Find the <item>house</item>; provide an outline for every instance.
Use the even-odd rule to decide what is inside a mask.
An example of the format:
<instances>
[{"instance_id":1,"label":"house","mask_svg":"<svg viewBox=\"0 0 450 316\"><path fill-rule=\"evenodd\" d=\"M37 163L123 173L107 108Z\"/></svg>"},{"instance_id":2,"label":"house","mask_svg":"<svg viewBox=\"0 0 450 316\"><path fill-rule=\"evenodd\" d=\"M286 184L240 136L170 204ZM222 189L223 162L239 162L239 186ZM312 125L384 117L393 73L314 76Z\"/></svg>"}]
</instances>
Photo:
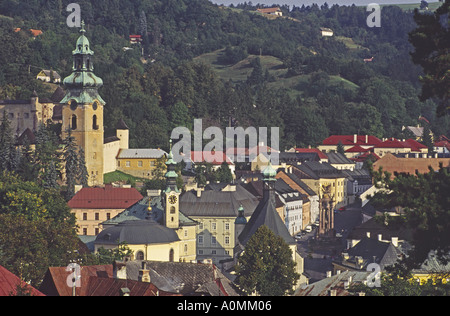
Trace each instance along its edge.
<instances>
[{"instance_id":1,"label":"house","mask_svg":"<svg viewBox=\"0 0 450 316\"><path fill-rule=\"evenodd\" d=\"M368 220L353 228L347 236L347 250L355 246L362 240L365 238L375 239L387 243L392 243L396 247L400 246L409 240L412 240L412 232L408 229L401 227L395 229L386 225L381 224L373 217Z\"/></svg>"},{"instance_id":2,"label":"house","mask_svg":"<svg viewBox=\"0 0 450 316\"><path fill-rule=\"evenodd\" d=\"M365 149L376 147L382 143L382 140L374 136L368 135L359 135L356 134L352 135L332 135L324 140L318 147L318 149L326 153L331 152L337 152L337 148L339 144L343 144L344 150L347 150L357 145L358 145Z\"/></svg>"},{"instance_id":3,"label":"house","mask_svg":"<svg viewBox=\"0 0 450 316\"><path fill-rule=\"evenodd\" d=\"M395 178L395 173L403 173L413 175L417 172L423 174L429 172L429 166L435 170L439 170L441 163L445 167L450 167L450 158L428 158L398 157L390 153L387 154L383 156L380 160L376 161L373 165L374 170L379 170L380 166L385 171L391 173L391 178Z\"/></svg>"},{"instance_id":4,"label":"house","mask_svg":"<svg viewBox=\"0 0 450 316\"><path fill-rule=\"evenodd\" d=\"M259 202L257 198L252 194L241 184L221 184L210 184L203 188L199 188L183 193L180 198L180 208L184 214L198 223L197 238L196 242L197 252L197 260L212 260L213 263L221 267L229 260L234 257L234 250L236 243L236 227L235 222L239 215L239 209L242 208L243 215L246 220L250 218Z\"/></svg>"},{"instance_id":5,"label":"house","mask_svg":"<svg viewBox=\"0 0 450 316\"><path fill-rule=\"evenodd\" d=\"M353 247L342 253L340 257L336 258L332 262L334 269L334 273L347 270L352 271L367 271L367 266L372 263L378 264L382 272L386 267L394 265L401 257L404 253L396 246L395 242L385 242L379 239L364 237Z\"/></svg>"},{"instance_id":6,"label":"house","mask_svg":"<svg viewBox=\"0 0 450 316\"><path fill-rule=\"evenodd\" d=\"M407 153L411 152L411 147L399 140L394 138L390 138L386 140L385 140L380 144L374 148L374 153L381 157L388 153L395 154L403 153Z\"/></svg>"},{"instance_id":7,"label":"house","mask_svg":"<svg viewBox=\"0 0 450 316\"><path fill-rule=\"evenodd\" d=\"M126 209L140 201L143 197L135 188L116 188L111 185L107 185L101 189L101 187L83 188L75 194L75 195L67 204L71 208L71 212L75 215L78 228L78 234L82 235L97 236L102 230L101 223L114 217Z\"/></svg>"},{"instance_id":8,"label":"house","mask_svg":"<svg viewBox=\"0 0 450 316\"><path fill-rule=\"evenodd\" d=\"M181 296L176 290L158 288L155 281L144 278L132 280L130 279L121 279L117 278L114 270L113 265L99 265L95 266L83 266L80 271L79 286L71 287L67 286L67 280L70 276L72 272L65 267L50 267L47 271L40 289L49 296L94 296L98 297L107 296Z\"/></svg>"},{"instance_id":9,"label":"house","mask_svg":"<svg viewBox=\"0 0 450 316\"><path fill-rule=\"evenodd\" d=\"M235 287L231 281L214 265L209 263L189 263L171 262L149 261L115 261L113 271L114 278L119 280L138 281L143 279L148 281L155 285L158 289L171 293L176 293L182 296L239 296Z\"/></svg>"},{"instance_id":10,"label":"house","mask_svg":"<svg viewBox=\"0 0 450 316\"><path fill-rule=\"evenodd\" d=\"M333 167L339 170L347 170L354 171L355 169L355 162L347 158L344 154L338 153L333 153L331 152L326 154L328 158L329 164Z\"/></svg>"},{"instance_id":11,"label":"house","mask_svg":"<svg viewBox=\"0 0 450 316\"><path fill-rule=\"evenodd\" d=\"M295 152L300 153L316 153L318 157L318 161L321 162L329 162L328 159L329 159L327 155L320 150L316 148L295 148Z\"/></svg>"},{"instance_id":12,"label":"house","mask_svg":"<svg viewBox=\"0 0 450 316\"><path fill-rule=\"evenodd\" d=\"M304 195L293 189L282 179L277 179L275 185L275 189L277 194L283 203L284 205L284 222L286 227L292 236L300 232L306 225L303 225L303 201L308 199ZM306 219L309 220L309 215Z\"/></svg>"},{"instance_id":13,"label":"house","mask_svg":"<svg viewBox=\"0 0 450 316\"><path fill-rule=\"evenodd\" d=\"M116 249L119 243L124 242L133 250L136 260L150 260L174 262L189 262L196 259L196 231L198 223L187 216L185 212L180 210L180 197L181 193L176 184L178 175L175 171L176 164L173 159L172 149L166 162L167 171L165 175L166 179L166 189L153 198L147 197L112 219L102 224L105 228L97 237L94 243L96 252L99 248Z\"/></svg>"},{"instance_id":14,"label":"house","mask_svg":"<svg viewBox=\"0 0 450 316\"><path fill-rule=\"evenodd\" d=\"M305 229L309 225L318 221L319 219L320 208L319 203L319 195L315 192L307 185L295 174L291 172L279 171L276 176L277 179L282 179L294 190L302 194L303 198L302 215L302 229Z\"/></svg>"},{"instance_id":15,"label":"house","mask_svg":"<svg viewBox=\"0 0 450 316\"><path fill-rule=\"evenodd\" d=\"M117 163L117 170L118 170L135 177L147 179L153 179L158 171L158 167L160 172L164 173L165 171L164 161L165 161L167 157L167 153L160 149L120 149L116 159Z\"/></svg>"},{"instance_id":16,"label":"house","mask_svg":"<svg viewBox=\"0 0 450 316\"><path fill-rule=\"evenodd\" d=\"M356 197L361 195L373 186L372 179L368 170L366 169L356 169L352 171L350 170L343 170L343 172L347 177L347 195L351 204L354 202Z\"/></svg>"},{"instance_id":17,"label":"house","mask_svg":"<svg viewBox=\"0 0 450 316\"><path fill-rule=\"evenodd\" d=\"M321 36L324 37L332 37L334 35L334 31L333 30L329 28L322 27L320 28Z\"/></svg>"},{"instance_id":18,"label":"house","mask_svg":"<svg viewBox=\"0 0 450 316\"><path fill-rule=\"evenodd\" d=\"M443 284L448 284L450 281L449 275L450 273L450 259L449 261L450 253L446 257L447 262L445 263L438 259L435 251L430 251L427 257L423 263L417 268L411 271L414 279L418 281L421 285L425 283L430 279L434 282L441 280Z\"/></svg>"},{"instance_id":19,"label":"house","mask_svg":"<svg viewBox=\"0 0 450 316\"><path fill-rule=\"evenodd\" d=\"M190 157L185 157L184 160L186 164L185 170L194 171L196 165L202 165L209 164L212 166L212 170L216 170L220 168L225 161L228 166L234 178L235 175L235 166L233 162L230 158L225 152L221 151L190 151Z\"/></svg>"},{"instance_id":20,"label":"house","mask_svg":"<svg viewBox=\"0 0 450 316\"><path fill-rule=\"evenodd\" d=\"M305 162L293 168L293 173L298 177L316 193L321 199L323 196L323 191L327 186L331 187L331 191L330 193L333 199L334 207L338 208L348 204L346 184L346 175L340 170L333 167L329 163L309 162Z\"/></svg>"},{"instance_id":21,"label":"house","mask_svg":"<svg viewBox=\"0 0 450 316\"><path fill-rule=\"evenodd\" d=\"M264 190L262 200L259 202L250 219L245 225L241 233L237 238L238 242L234 251L235 261L243 253L248 242L260 227L264 225L276 235L282 238L292 251L292 258L296 265L295 269L300 276L298 284L306 283L309 281L304 274L304 260L297 251L297 243L291 235L276 210L276 192L275 194L276 176L277 173L270 163L263 171Z\"/></svg>"},{"instance_id":22,"label":"house","mask_svg":"<svg viewBox=\"0 0 450 316\"><path fill-rule=\"evenodd\" d=\"M438 140L434 143L434 151L439 154L443 154L446 155L450 154L450 139L443 135L441 135Z\"/></svg>"},{"instance_id":23,"label":"house","mask_svg":"<svg viewBox=\"0 0 450 316\"><path fill-rule=\"evenodd\" d=\"M130 44L137 44L142 43L143 40L141 35L129 35Z\"/></svg>"},{"instance_id":24,"label":"house","mask_svg":"<svg viewBox=\"0 0 450 316\"><path fill-rule=\"evenodd\" d=\"M14 296L19 295L42 296L46 296L42 292L36 289L22 280L17 276L12 273L2 266L0 264L0 296ZM17 292L18 290L24 293Z\"/></svg>"},{"instance_id":25,"label":"house","mask_svg":"<svg viewBox=\"0 0 450 316\"><path fill-rule=\"evenodd\" d=\"M32 35L33 38L37 38L36 37L41 35L43 34L42 30L30 29L30 31Z\"/></svg>"},{"instance_id":26,"label":"house","mask_svg":"<svg viewBox=\"0 0 450 316\"><path fill-rule=\"evenodd\" d=\"M369 278L370 272L352 271L339 271L335 274L329 273L327 278L321 280L310 284L309 285L305 285L296 290L294 296L352 296L353 294L349 292L349 288L353 285L361 284L365 284Z\"/></svg>"},{"instance_id":27,"label":"house","mask_svg":"<svg viewBox=\"0 0 450 316\"><path fill-rule=\"evenodd\" d=\"M36 79L49 83L61 83L61 76L56 72L52 70L41 70L37 76L36 75Z\"/></svg>"},{"instance_id":28,"label":"house","mask_svg":"<svg viewBox=\"0 0 450 316\"><path fill-rule=\"evenodd\" d=\"M272 8L261 8L257 9L257 12L259 12L263 14L279 16L283 16L283 14L280 8L278 7L274 7Z\"/></svg>"}]
</instances>

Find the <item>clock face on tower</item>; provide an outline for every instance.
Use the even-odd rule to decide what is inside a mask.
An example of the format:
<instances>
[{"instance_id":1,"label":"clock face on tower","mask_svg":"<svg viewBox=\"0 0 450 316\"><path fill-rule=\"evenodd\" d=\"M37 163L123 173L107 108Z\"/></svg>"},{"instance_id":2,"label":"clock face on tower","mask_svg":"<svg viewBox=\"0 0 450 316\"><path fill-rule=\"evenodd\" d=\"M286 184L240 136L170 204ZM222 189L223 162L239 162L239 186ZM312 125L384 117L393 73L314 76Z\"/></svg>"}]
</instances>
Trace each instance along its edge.
<instances>
[{"instance_id":1,"label":"clock face on tower","mask_svg":"<svg viewBox=\"0 0 450 316\"><path fill-rule=\"evenodd\" d=\"M177 197L174 195L170 195L172 196L169 196L168 200L171 205L176 204L177 200Z\"/></svg>"}]
</instances>

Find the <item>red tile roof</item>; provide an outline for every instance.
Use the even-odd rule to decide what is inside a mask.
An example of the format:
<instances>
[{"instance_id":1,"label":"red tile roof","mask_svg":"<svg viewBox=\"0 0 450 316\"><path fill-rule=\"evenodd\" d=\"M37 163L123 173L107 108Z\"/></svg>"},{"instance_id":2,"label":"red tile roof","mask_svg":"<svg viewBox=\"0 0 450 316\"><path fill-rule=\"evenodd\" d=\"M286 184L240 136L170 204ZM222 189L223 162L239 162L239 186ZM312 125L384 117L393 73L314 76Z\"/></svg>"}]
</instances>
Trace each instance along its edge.
<instances>
[{"instance_id":1,"label":"red tile roof","mask_svg":"<svg viewBox=\"0 0 450 316\"><path fill-rule=\"evenodd\" d=\"M16 295L17 286L20 284L30 290L32 296L45 296L45 295L31 286L27 284L18 277L9 271L5 267L0 266L0 296L7 296Z\"/></svg>"},{"instance_id":2,"label":"red tile roof","mask_svg":"<svg viewBox=\"0 0 450 316\"><path fill-rule=\"evenodd\" d=\"M411 148L412 151L419 152L422 150L420 149L427 149L427 146L424 145L413 139L406 139L404 143L407 147Z\"/></svg>"},{"instance_id":3,"label":"red tile roof","mask_svg":"<svg viewBox=\"0 0 450 316\"><path fill-rule=\"evenodd\" d=\"M385 141L381 144L376 147L380 148L410 148L406 144L394 138L392 138Z\"/></svg>"},{"instance_id":4,"label":"red tile roof","mask_svg":"<svg viewBox=\"0 0 450 316\"><path fill-rule=\"evenodd\" d=\"M344 151L347 152L352 152L357 153L359 152L364 153L369 151L372 149L368 148L366 149L358 145L355 146L350 148Z\"/></svg>"},{"instance_id":5,"label":"red tile roof","mask_svg":"<svg viewBox=\"0 0 450 316\"><path fill-rule=\"evenodd\" d=\"M374 136L368 135L357 135L356 138L356 143L355 140L355 135L333 135L323 140L323 145L338 145L340 141L343 145L349 145L372 146L376 146L382 143L382 141L378 138Z\"/></svg>"},{"instance_id":6,"label":"red tile roof","mask_svg":"<svg viewBox=\"0 0 450 316\"><path fill-rule=\"evenodd\" d=\"M204 152L198 151L191 151L191 160L195 163L210 163L214 165L221 165L225 160L230 166L233 162L228 158L224 152L214 152L202 151ZM216 156L220 158L216 159L215 155ZM210 161L210 159L214 159L213 161ZM208 155L212 155L209 158Z\"/></svg>"},{"instance_id":7,"label":"red tile roof","mask_svg":"<svg viewBox=\"0 0 450 316\"><path fill-rule=\"evenodd\" d=\"M328 156L323 153L323 152L316 148L297 148L294 150L298 153L317 153L320 160L321 159L328 160Z\"/></svg>"},{"instance_id":8,"label":"red tile roof","mask_svg":"<svg viewBox=\"0 0 450 316\"><path fill-rule=\"evenodd\" d=\"M69 207L73 209L125 209L130 207L140 201L144 197L134 188L114 188L108 185L103 188L84 188L77 193L68 203Z\"/></svg>"},{"instance_id":9,"label":"red tile roof","mask_svg":"<svg viewBox=\"0 0 450 316\"><path fill-rule=\"evenodd\" d=\"M278 7L273 7L275 8L266 8L258 9L256 10L262 13L274 13L282 10Z\"/></svg>"}]
</instances>

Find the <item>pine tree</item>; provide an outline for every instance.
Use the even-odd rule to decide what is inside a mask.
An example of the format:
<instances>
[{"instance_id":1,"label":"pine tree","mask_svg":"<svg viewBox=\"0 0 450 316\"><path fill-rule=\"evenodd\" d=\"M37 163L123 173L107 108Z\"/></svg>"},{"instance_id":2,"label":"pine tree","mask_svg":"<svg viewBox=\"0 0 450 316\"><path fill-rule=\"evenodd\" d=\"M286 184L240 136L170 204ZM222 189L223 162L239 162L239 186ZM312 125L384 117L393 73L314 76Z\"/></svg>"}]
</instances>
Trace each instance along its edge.
<instances>
[{"instance_id":1,"label":"pine tree","mask_svg":"<svg viewBox=\"0 0 450 316\"><path fill-rule=\"evenodd\" d=\"M86 165L85 157L85 153L83 148L80 148L79 152L78 163L78 184L82 185L83 187L87 187L88 185L88 180L89 176Z\"/></svg>"},{"instance_id":2,"label":"pine tree","mask_svg":"<svg viewBox=\"0 0 450 316\"><path fill-rule=\"evenodd\" d=\"M78 168L79 163L78 162L78 153L77 146L75 142L75 138L72 136L72 132L70 128L67 131L67 135L64 141L64 150L63 154L65 165L65 176L67 189L66 192L66 199L69 200L75 195L75 186L79 177Z\"/></svg>"},{"instance_id":3,"label":"pine tree","mask_svg":"<svg viewBox=\"0 0 450 316\"><path fill-rule=\"evenodd\" d=\"M18 155L14 144L11 127L11 124L7 116L6 110L4 110L2 119L0 127L0 170L5 171L14 171L17 169Z\"/></svg>"}]
</instances>

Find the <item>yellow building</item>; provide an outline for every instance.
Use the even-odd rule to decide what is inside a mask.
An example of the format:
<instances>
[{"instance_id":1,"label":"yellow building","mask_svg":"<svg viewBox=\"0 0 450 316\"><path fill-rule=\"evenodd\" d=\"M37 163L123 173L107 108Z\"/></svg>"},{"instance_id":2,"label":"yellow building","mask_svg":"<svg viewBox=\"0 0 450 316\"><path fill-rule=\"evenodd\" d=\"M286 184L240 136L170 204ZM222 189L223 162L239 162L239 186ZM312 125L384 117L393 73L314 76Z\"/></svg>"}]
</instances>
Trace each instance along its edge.
<instances>
[{"instance_id":1,"label":"yellow building","mask_svg":"<svg viewBox=\"0 0 450 316\"><path fill-rule=\"evenodd\" d=\"M256 197L239 184L211 184L203 188L186 192L181 197L180 207L183 213L187 215L198 223L197 230L197 260L212 260L213 263L219 266L234 257L234 249L237 243L236 236L237 232L236 221L239 215L240 207L243 212L242 216L248 220L259 202Z\"/></svg>"},{"instance_id":2,"label":"yellow building","mask_svg":"<svg viewBox=\"0 0 450 316\"><path fill-rule=\"evenodd\" d=\"M167 182L167 186L160 196L152 198L146 197L142 200L115 217L102 223L103 229L94 242L96 252L100 248L111 249L116 248L120 242L124 242L134 251L134 259L141 260L180 262L190 262L196 260L196 228L198 223L180 212L179 198L180 192L175 184L178 176L174 170L176 165L170 152L166 163L167 171L165 175Z\"/></svg>"},{"instance_id":3,"label":"yellow building","mask_svg":"<svg viewBox=\"0 0 450 316\"><path fill-rule=\"evenodd\" d=\"M167 157L167 153L160 149L121 149L118 154L116 160L117 166L117 170L121 171L125 173L139 178L150 179L154 178L155 172L160 171L165 171L165 167L164 163Z\"/></svg>"},{"instance_id":4,"label":"yellow building","mask_svg":"<svg viewBox=\"0 0 450 316\"><path fill-rule=\"evenodd\" d=\"M333 200L334 207L341 207L347 205L347 182L345 174L341 171L333 167L329 163L309 162L305 162L298 166L294 167L293 172L316 193L319 195L319 199L323 197L323 188L330 186L331 190L330 195Z\"/></svg>"}]
</instances>

